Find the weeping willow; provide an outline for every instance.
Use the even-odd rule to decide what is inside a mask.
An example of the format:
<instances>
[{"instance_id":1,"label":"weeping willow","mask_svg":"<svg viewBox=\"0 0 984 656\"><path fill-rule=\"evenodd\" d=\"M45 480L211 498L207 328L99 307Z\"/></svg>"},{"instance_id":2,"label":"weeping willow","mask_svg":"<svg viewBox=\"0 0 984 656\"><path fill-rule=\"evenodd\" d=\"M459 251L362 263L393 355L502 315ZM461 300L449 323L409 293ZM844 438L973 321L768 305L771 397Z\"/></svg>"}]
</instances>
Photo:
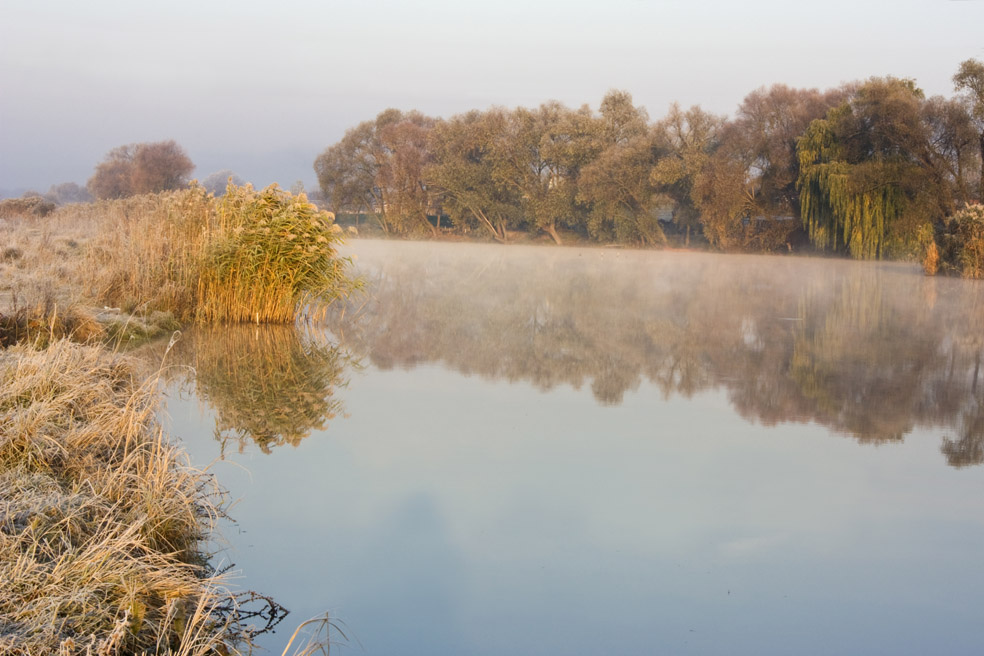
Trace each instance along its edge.
<instances>
[{"instance_id":1,"label":"weeping willow","mask_svg":"<svg viewBox=\"0 0 984 656\"><path fill-rule=\"evenodd\" d=\"M821 249L846 250L856 259L869 259L881 257L888 229L902 215L906 202L905 194L892 180L897 178L896 165L883 161L871 161L861 164L851 164L843 160L828 120L814 120L797 145L800 169L797 187L799 193L802 219L813 244Z\"/></svg>"}]
</instances>

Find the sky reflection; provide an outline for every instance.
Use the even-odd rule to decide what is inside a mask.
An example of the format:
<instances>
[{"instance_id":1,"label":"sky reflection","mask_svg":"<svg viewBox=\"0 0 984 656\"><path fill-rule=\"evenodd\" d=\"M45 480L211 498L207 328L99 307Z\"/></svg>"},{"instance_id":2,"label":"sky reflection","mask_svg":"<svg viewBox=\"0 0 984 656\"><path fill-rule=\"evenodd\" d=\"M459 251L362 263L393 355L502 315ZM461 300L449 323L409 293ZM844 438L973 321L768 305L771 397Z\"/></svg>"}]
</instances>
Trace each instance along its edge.
<instances>
[{"instance_id":1,"label":"sky reflection","mask_svg":"<svg viewBox=\"0 0 984 656\"><path fill-rule=\"evenodd\" d=\"M984 542L984 468L952 468L940 450L940 431L959 431L960 413L981 399L971 376L981 340L969 327L978 311L966 286L935 285L903 267L858 267L815 261L782 263L782 272L753 274L728 258L670 258L662 270L641 253L605 254L631 262L623 278L596 253L550 248L557 261L529 265L498 248L491 263L475 250L429 252L422 271L395 259L403 245L355 244L361 267L377 272L377 307L347 318L337 337L362 366L343 371L347 386L331 388L345 410L294 444L221 453L209 404L170 394L171 429L240 501L231 511L239 524L226 528L230 557L244 574L243 585L272 595L292 610L287 626L329 610L355 639L342 653L398 654L789 654L973 654L978 650L984 573L977 565ZM905 392L893 411L913 413L844 440L854 406L889 419L893 394ZM604 284L596 290L565 258L593 257ZM470 271L483 271L486 296L445 284L444 274L466 282ZM529 325L529 308L537 308L539 337L495 336L501 328ZM619 398L599 393L598 371L619 371ZM278 633L263 640L277 654L286 638ZM515 305L501 304L494 290L510 288ZM527 277L522 285L504 280L506 269ZM935 304L901 315L930 295ZM631 278L645 282L647 291L631 291ZM693 277L707 297L682 284ZM855 299L875 299L864 312ZM737 294L735 285L761 295Z\"/></svg>"}]
</instances>

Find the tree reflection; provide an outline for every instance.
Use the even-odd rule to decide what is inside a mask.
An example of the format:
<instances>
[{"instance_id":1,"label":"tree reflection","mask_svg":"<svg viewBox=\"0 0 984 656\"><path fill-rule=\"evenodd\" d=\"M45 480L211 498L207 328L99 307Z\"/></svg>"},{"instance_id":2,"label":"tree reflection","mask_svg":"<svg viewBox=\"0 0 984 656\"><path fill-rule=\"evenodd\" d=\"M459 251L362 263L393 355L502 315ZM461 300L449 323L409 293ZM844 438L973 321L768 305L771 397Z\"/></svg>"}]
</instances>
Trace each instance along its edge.
<instances>
[{"instance_id":1,"label":"tree reflection","mask_svg":"<svg viewBox=\"0 0 984 656\"><path fill-rule=\"evenodd\" d=\"M814 422L864 442L898 441L917 427L937 427L958 437L945 439L942 449L951 465L984 463L984 433L979 365L984 347L984 288L973 282L924 278L914 266L862 264L820 259L790 259L601 250L501 248L459 244L440 246L362 242L359 249L370 286L369 299L358 312L341 307L334 318L349 345L383 369L437 361L459 372L512 381L526 381L542 389L589 386L599 404L617 405L644 381L655 384L664 395L691 395L709 389L724 389L742 417L768 425L784 422Z\"/></svg>"},{"instance_id":2,"label":"tree reflection","mask_svg":"<svg viewBox=\"0 0 984 656\"><path fill-rule=\"evenodd\" d=\"M247 444L254 443L266 454L275 447L287 444L295 447L313 431L324 429L330 421L343 412L342 401L336 397L336 390L346 384L345 368L353 364L348 355L319 335L290 326L272 325L230 325L192 330L174 346L171 363L190 367L170 367L171 371L188 372L198 398L212 408L216 420L215 434L224 451L231 444L242 452Z\"/></svg>"}]
</instances>

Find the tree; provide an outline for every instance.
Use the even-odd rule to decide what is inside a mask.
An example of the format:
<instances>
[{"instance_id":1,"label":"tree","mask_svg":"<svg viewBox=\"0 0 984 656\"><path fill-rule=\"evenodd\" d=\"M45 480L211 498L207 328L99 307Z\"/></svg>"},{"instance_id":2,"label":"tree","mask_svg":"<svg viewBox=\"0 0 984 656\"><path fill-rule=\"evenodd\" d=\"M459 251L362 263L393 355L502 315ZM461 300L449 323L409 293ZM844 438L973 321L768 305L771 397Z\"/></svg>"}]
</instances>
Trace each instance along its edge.
<instances>
[{"instance_id":1,"label":"tree","mask_svg":"<svg viewBox=\"0 0 984 656\"><path fill-rule=\"evenodd\" d=\"M384 208L388 223L403 233L425 230L437 235L437 227L428 221L428 212L431 208L431 192L424 180L424 172L432 158L429 148L429 133L434 124L434 120L414 111L401 115L399 119L388 123L379 130L379 137L384 153L378 173L378 186L386 191L386 204Z\"/></svg>"},{"instance_id":2,"label":"tree","mask_svg":"<svg viewBox=\"0 0 984 656\"><path fill-rule=\"evenodd\" d=\"M182 188L186 183L194 165L181 147L173 140L159 142L134 144L117 147L109 152L103 162L97 165L94 175L88 182L89 191L96 197L102 199L124 197L137 194L152 193Z\"/></svg>"},{"instance_id":3,"label":"tree","mask_svg":"<svg viewBox=\"0 0 984 656\"><path fill-rule=\"evenodd\" d=\"M595 157L598 151L598 141L594 132L595 122L590 109L585 106L577 110L570 110L558 102L551 101L534 110L519 108L510 113L504 132L496 143L494 151L495 163L494 174L498 180L520 196L524 214L533 229L545 232L558 244L563 243L557 229L561 225L576 229L584 226L588 208L577 199L577 183L581 169Z\"/></svg>"},{"instance_id":4,"label":"tree","mask_svg":"<svg viewBox=\"0 0 984 656\"><path fill-rule=\"evenodd\" d=\"M633 241L645 244L664 244L666 239L657 217L658 210L669 200L661 194L651 180L651 172L656 162L655 134L648 124L648 116L643 108L633 106L631 94L619 91L611 91L603 98L600 109L600 133L601 151L595 159L583 167L579 181L579 197L590 204L591 211L587 224L589 234L599 240Z\"/></svg>"},{"instance_id":5,"label":"tree","mask_svg":"<svg viewBox=\"0 0 984 656\"><path fill-rule=\"evenodd\" d=\"M429 156L427 152L427 134L434 120L415 111L405 113L395 109L386 109L372 121L366 121L347 131L341 141L325 150L315 161L314 166L322 192L333 212L367 212L373 214L384 232L406 232L429 225L426 218L429 200L421 177Z\"/></svg>"},{"instance_id":6,"label":"tree","mask_svg":"<svg viewBox=\"0 0 984 656\"><path fill-rule=\"evenodd\" d=\"M92 196L87 189L73 182L66 182L51 186L45 196L46 199L58 205L87 202L92 201Z\"/></svg>"},{"instance_id":7,"label":"tree","mask_svg":"<svg viewBox=\"0 0 984 656\"><path fill-rule=\"evenodd\" d=\"M228 169L224 169L210 174L203 179L201 184L206 190L216 196L220 196L226 193L226 189L230 183L236 186L243 186L246 182L233 171Z\"/></svg>"},{"instance_id":8,"label":"tree","mask_svg":"<svg viewBox=\"0 0 984 656\"><path fill-rule=\"evenodd\" d=\"M961 63L958 72L952 77L956 90L966 92L966 97L971 109L971 114L978 132L978 141L980 157L980 174L978 192L978 200L984 202L984 63L973 59L969 59Z\"/></svg>"},{"instance_id":9,"label":"tree","mask_svg":"<svg viewBox=\"0 0 984 656\"><path fill-rule=\"evenodd\" d=\"M924 102L922 119L928 131L933 166L940 170L947 179L959 203L963 205L971 201L972 193L968 183L968 175L976 168L978 161L977 141L978 136L967 102L963 99L946 99L940 96L935 96Z\"/></svg>"},{"instance_id":10,"label":"tree","mask_svg":"<svg viewBox=\"0 0 984 656\"><path fill-rule=\"evenodd\" d=\"M87 188L93 196L99 199L109 199L120 198L132 195L132 186L131 179L135 146L131 144L114 148L106 156L103 162L97 165L94 174L87 184Z\"/></svg>"},{"instance_id":11,"label":"tree","mask_svg":"<svg viewBox=\"0 0 984 656\"><path fill-rule=\"evenodd\" d=\"M796 182L800 171L795 144L812 120L822 118L830 108L842 101L845 91L796 90L781 84L750 92L739 106L735 120L725 123L721 129L718 147L695 182L694 193L705 235L712 244L721 248L752 248L769 250L786 244L789 234L797 225L788 218L800 216Z\"/></svg>"},{"instance_id":12,"label":"tree","mask_svg":"<svg viewBox=\"0 0 984 656\"><path fill-rule=\"evenodd\" d=\"M828 112L826 118L813 121L798 143L800 174L797 185L800 193L802 219L812 241L817 247L849 252L854 258L877 258L889 251L904 253L915 250L920 228L931 220L945 216L952 211L952 194L933 150L928 129L923 120L924 96L911 79L873 78L856 88L845 102Z\"/></svg>"},{"instance_id":13,"label":"tree","mask_svg":"<svg viewBox=\"0 0 984 656\"><path fill-rule=\"evenodd\" d=\"M474 111L437 123L430 134L430 150L434 159L424 174L428 184L439 195L443 209L447 212L455 225L487 230L496 241L507 242L508 230L518 228L523 218L520 197L515 188L504 183L496 173L496 143L503 135L508 118L505 110L493 109L485 112Z\"/></svg>"},{"instance_id":14,"label":"tree","mask_svg":"<svg viewBox=\"0 0 984 656\"><path fill-rule=\"evenodd\" d=\"M698 105L684 111L675 102L666 117L656 125L656 146L658 150L658 158L651 174L651 182L663 193L670 197L675 205L673 221L685 229L688 243L691 229L698 224L699 212L695 198L694 186L719 142L720 132L724 122L723 118L705 112Z\"/></svg>"}]
</instances>

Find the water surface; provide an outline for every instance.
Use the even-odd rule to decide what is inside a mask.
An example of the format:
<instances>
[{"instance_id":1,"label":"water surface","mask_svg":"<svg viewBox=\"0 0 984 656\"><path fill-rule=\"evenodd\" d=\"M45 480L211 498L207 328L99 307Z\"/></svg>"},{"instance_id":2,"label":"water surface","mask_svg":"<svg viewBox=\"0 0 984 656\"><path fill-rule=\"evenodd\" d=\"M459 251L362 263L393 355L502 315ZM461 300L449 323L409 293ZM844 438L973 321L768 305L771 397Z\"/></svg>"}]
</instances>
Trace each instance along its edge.
<instances>
[{"instance_id":1,"label":"water surface","mask_svg":"<svg viewBox=\"0 0 984 656\"><path fill-rule=\"evenodd\" d=\"M344 622L350 643L341 652L380 654L833 654L980 653L984 574L978 564L984 543L983 286L974 282L924 278L914 266L807 259L610 250L357 241L349 247L368 283L368 296L334 312L327 324L293 329L254 326L189 334L176 347L174 372L167 408L173 431L240 501L231 511L238 524L225 530L243 585L272 595L292 610L289 626L326 610ZM278 653L290 629L264 641Z\"/></svg>"}]
</instances>

